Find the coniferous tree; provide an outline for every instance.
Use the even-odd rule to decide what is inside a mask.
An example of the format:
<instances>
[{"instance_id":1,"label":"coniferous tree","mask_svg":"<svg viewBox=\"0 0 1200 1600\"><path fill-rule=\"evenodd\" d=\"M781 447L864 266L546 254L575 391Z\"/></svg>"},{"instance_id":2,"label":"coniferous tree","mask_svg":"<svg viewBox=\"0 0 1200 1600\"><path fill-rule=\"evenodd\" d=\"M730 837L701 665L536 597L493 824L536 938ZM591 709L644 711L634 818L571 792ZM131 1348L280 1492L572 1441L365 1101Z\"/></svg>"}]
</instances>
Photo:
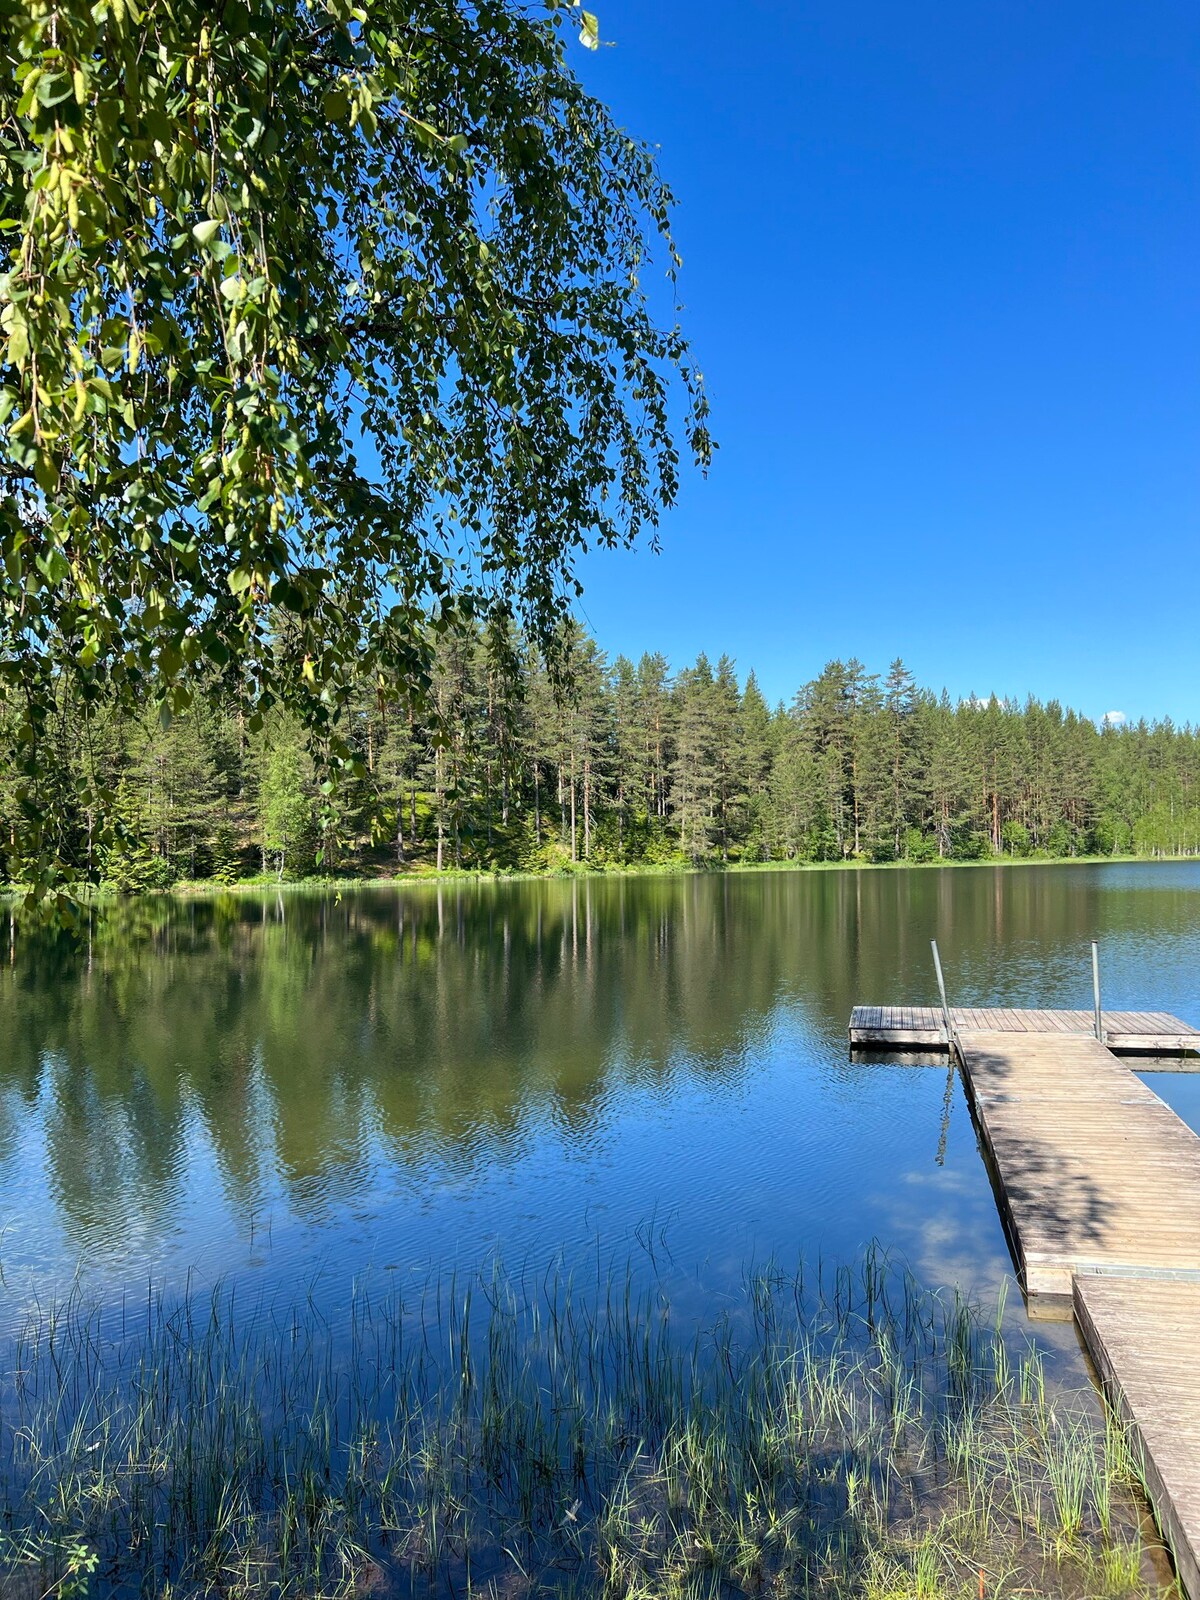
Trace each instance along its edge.
<instances>
[{"instance_id":1,"label":"coniferous tree","mask_svg":"<svg viewBox=\"0 0 1200 1600\"><path fill-rule=\"evenodd\" d=\"M613 725L614 757L613 763L618 857L625 860L632 835L639 821L648 818L650 760L645 728L641 686L636 668L626 656L620 654L613 666L610 683Z\"/></svg>"},{"instance_id":2,"label":"coniferous tree","mask_svg":"<svg viewBox=\"0 0 1200 1600\"><path fill-rule=\"evenodd\" d=\"M671 787L671 803L682 851L694 865L708 859L716 833L716 796L718 777L714 707L715 684L710 664L702 652L694 666L679 673L674 686L675 719L675 747Z\"/></svg>"},{"instance_id":3,"label":"coniferous tree","mask_svg":"<svg viewBox=\"0 0 1200 1600\"><path fill-rule=\"evenodd\" d=\"M563 630L551 660L506 625L504 629L448 631L438 644L426 717L399 688L367 674L348 691L353 768L334 794L323 792L299 723L279 708L252 730L232 698L225 716L210 699L181 718L146 709L134 717L102 696L85 700L64 680L40 735L43 753L35 796L60 852L86 880L130 890L192 877L230 881L256 866L275 875L651 862L904 861L1138 853L1153 856L1200 853L1200 737L1169 722L1100 726L1059 704L970 696L958 703L920 688L898 660L881 681L855 660L831 662L784 707L769 710L752 673L740 688L733 660L700 658L673 678L661 654L609 661L582 628ZM0 717L0 869L11 880L28 881L40 868L23 850L18 812L28 801L7 757L22 731L11 711ZM276 634L280 651L291 649L286 624Z\"/></svg>"},{"instance_id":4,"label":"coniferous tree","mask_svg":"<svg viewBox=\"0 0 1200 1600\"><path fill-rule=\"evenodd\" d=\"M883 702L886 724L885 745L888 774L887 803L887 821L893 859L900 859L913 805L920 768L920 751L915 737L916 683L902 660L898 658L892 662L884 687Z\"/></svg>"},{"instance_id":5,"label":"coniferous tree","mask_svg":"<svg viewBox=\"0 0 1200 1600\"><path fill-rule=\"evenodd\" d=\"M282 716L273 720L265 733L260 754L259 804L263 872L274 870L277 877L300 876L316 864L318 826L311 768L297 728L288 718Z\"/></svg>"},{"instance_id":6,"label":"coniferous tree","mask_svg":"<svg viewBox=\"0 0 1200 1600\"><path fill-rule=\"evenodd\" d=\"M723 862L729 861L731 849L740 839L748 793L746 770L746 754L741 716L741 696L732 658L722 655L708 693L710 732L713 771L712 776L714 841Z\"/></svg>"},{"instance_id":7,"label":"coniferous tree","mask_svg":"<svg viewBox=\"0 0 1200 1600\"><path fill-rule=\"evenodd\" d=\"M770 788L777 747L775 727L769 707L761 692L755 673L750 671L742 695L740 710L741 745L746 794L744 846L747 858L753 860L770 859L773 835Z\"/></svg>"},{"instance_id":8,"label":"coniferous tree","mask_svg":"<svg viewBox=\"0 0 1200 1600\"><path fill-rule=\"evenodd\" d=\"M647 812L660 821L665 821L668 814L671 768L674 757L675 722L675 705L672 695L672 684L666 658L660 653L642 655L638 665L638 677L645 755L645 771L648 785Z\"/></svg>"}]
</instances>

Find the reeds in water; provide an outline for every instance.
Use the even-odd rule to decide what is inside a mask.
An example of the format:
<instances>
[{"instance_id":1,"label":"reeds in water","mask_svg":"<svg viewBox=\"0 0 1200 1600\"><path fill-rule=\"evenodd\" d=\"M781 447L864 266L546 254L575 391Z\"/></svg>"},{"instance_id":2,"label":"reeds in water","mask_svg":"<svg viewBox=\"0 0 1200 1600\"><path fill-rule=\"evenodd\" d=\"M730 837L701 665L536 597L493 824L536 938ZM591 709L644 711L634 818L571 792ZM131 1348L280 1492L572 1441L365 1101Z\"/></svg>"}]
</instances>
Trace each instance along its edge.
<instances>
[{"instance_id":1,"label":"reeds in water","mask_svg":"<svg viewBox=\"0 0 1200 1600\"><path fill-rule=\"evenodd\" d=\"M960 1299L927 1293L873 1250L859 1265L813 1281L768 1270L747 1279L744 1303L698 1334L682 1338L659 1291L618 1276L581 1296L564 1275L517 1283L502 1275L432 1282L414 1300L358 1293L335 1331L314 1301L283 1315L264 1304L242 1314L233 1291L148 1304L136 1328L102 1336L100 1316L77 1300L35 1317L11 1349L0 1414L0 1590L6 1595L362 1595L632 1597L661 1600L761 1594L935 1600L953 1596L1163 1596L1174 1591L1143 1544L1137 1461L1090 1391L1054 1392L1034 1349L1010 1350L999 1328Z\"/></svg>"}]
</instances>

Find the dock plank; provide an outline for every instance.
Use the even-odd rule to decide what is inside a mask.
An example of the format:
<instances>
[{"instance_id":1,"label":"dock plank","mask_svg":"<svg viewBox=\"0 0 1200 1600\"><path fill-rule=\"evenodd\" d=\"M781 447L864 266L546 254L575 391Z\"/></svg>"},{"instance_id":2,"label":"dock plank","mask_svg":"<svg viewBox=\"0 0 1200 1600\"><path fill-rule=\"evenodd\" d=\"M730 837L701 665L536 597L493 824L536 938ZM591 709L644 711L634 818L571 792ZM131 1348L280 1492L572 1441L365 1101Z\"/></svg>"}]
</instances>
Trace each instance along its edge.
<instances>
[{"instance_id":1,"label":"dock plank","mask_svg":"<svg viewBox=\"0 0 1200 1600\"><path fill-rule=\"evenodd\" d=\"M1111 1266L1200 1271L1200 1139L1143 1083L1106 1048L1087 1036L1014 1035L991 1032L959 1035L969 1096L989 1155L1020 1276L1028 1295L1069 1298L1075 1273Z\"/></svg>"},{"instance_id":2,"label":"dock plank","mask_svg":"<svg viewBox=\"0 0 1200 1600\"><path fill-rule=\"evenodd\" d=\"M1094 1276L1080 1277L1075 1282L1074 1304L1077 1320L1111 1406L1129 1430L1159 1527L1171 1549L1182 1586L1190 1596L1200 1595L1200 1367L1195 1358L1200 1342L1200 1284Z\"/></svg>"},{"instance_id":3,"label":"dock plank","mask_svg":"<svg viewBox=\"0 0 1200 1600\"><path fill-rule=\"evenodd\" d=\"M944 1017L939 1007L856 1006L852 1013L849 1033L851 1045L879 1049L946 1048ZM950 1013L956 1031L1012 1033L1026 1037L1045 1036L1052 1038L1093 1037L1095 1021L1091 1013L1077 1010L956 1007ZM1200 1053L1200 1032L1179 1018L1163 1013L1139 1013L1123 1011L1103 1013L1106 1044L1119 1054L1167 1054Z\"/></svg>"}]
</instances>

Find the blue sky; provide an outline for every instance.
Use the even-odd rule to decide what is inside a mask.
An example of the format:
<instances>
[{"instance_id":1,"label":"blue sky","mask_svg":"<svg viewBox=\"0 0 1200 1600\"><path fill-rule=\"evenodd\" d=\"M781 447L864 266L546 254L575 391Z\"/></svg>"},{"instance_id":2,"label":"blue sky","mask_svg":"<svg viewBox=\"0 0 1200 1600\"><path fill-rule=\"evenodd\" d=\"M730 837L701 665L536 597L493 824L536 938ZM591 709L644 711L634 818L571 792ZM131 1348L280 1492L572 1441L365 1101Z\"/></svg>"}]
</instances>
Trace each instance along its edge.
<instances>
[{"instance_id":1,"label":"blue sky","mask_svg":"<svg viewBox=\"0 0 1200 1600\"><path fill-rule=\"evenodd\" d=\"M647 0L595 0L606 48L593 55L574 45L572 63L627 128L656 144L677 197L687 326L708 382L720 452L707 483L693 476L663 529L664 554L598 555L584 562L584 614L610 652L663 648L676 665L727 649L772 698L789 694L830 657L856 655L880 671L901 654L923 683L952 692L1055 696L1098 718L1108 711L1200 721L1196 569L1200 498L1200 10L1176 0L1151 5L1017 1L960 5L702 0L682 8Z\"/></svg>"}]
</instances>

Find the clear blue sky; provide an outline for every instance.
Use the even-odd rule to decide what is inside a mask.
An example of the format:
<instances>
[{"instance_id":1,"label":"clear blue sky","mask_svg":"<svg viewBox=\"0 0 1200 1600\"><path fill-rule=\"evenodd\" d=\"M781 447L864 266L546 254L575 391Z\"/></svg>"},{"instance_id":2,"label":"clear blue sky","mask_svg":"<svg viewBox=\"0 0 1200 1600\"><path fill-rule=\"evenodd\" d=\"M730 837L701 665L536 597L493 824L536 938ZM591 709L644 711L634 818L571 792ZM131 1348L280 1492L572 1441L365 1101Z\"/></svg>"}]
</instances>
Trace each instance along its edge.
<instances>
[{"instance_id":1,"label":"clear blue sky","mask_svg":"<svg viewBox=\"0 0 1200 1600\"><path fill-rule=\"evenodd\" d=\"M663 648L678 667L704 649L756 669L769 698L787 695L832 656L854 654L881 671L899 653L934 688L1059 698L1096 717L1108 711L1200 721L1198 558L1200 543L1200 12L1191 1L928 4L696 0L684 8L646 0L594 0L607 48L593 56L573 45L573 64L628 128L655 143L678 198L688 328L707 379L721 451L707 483L693 476L663 530L665 554L588 558L584 613L610 652Z\"/></svg>"}]
</instances>

